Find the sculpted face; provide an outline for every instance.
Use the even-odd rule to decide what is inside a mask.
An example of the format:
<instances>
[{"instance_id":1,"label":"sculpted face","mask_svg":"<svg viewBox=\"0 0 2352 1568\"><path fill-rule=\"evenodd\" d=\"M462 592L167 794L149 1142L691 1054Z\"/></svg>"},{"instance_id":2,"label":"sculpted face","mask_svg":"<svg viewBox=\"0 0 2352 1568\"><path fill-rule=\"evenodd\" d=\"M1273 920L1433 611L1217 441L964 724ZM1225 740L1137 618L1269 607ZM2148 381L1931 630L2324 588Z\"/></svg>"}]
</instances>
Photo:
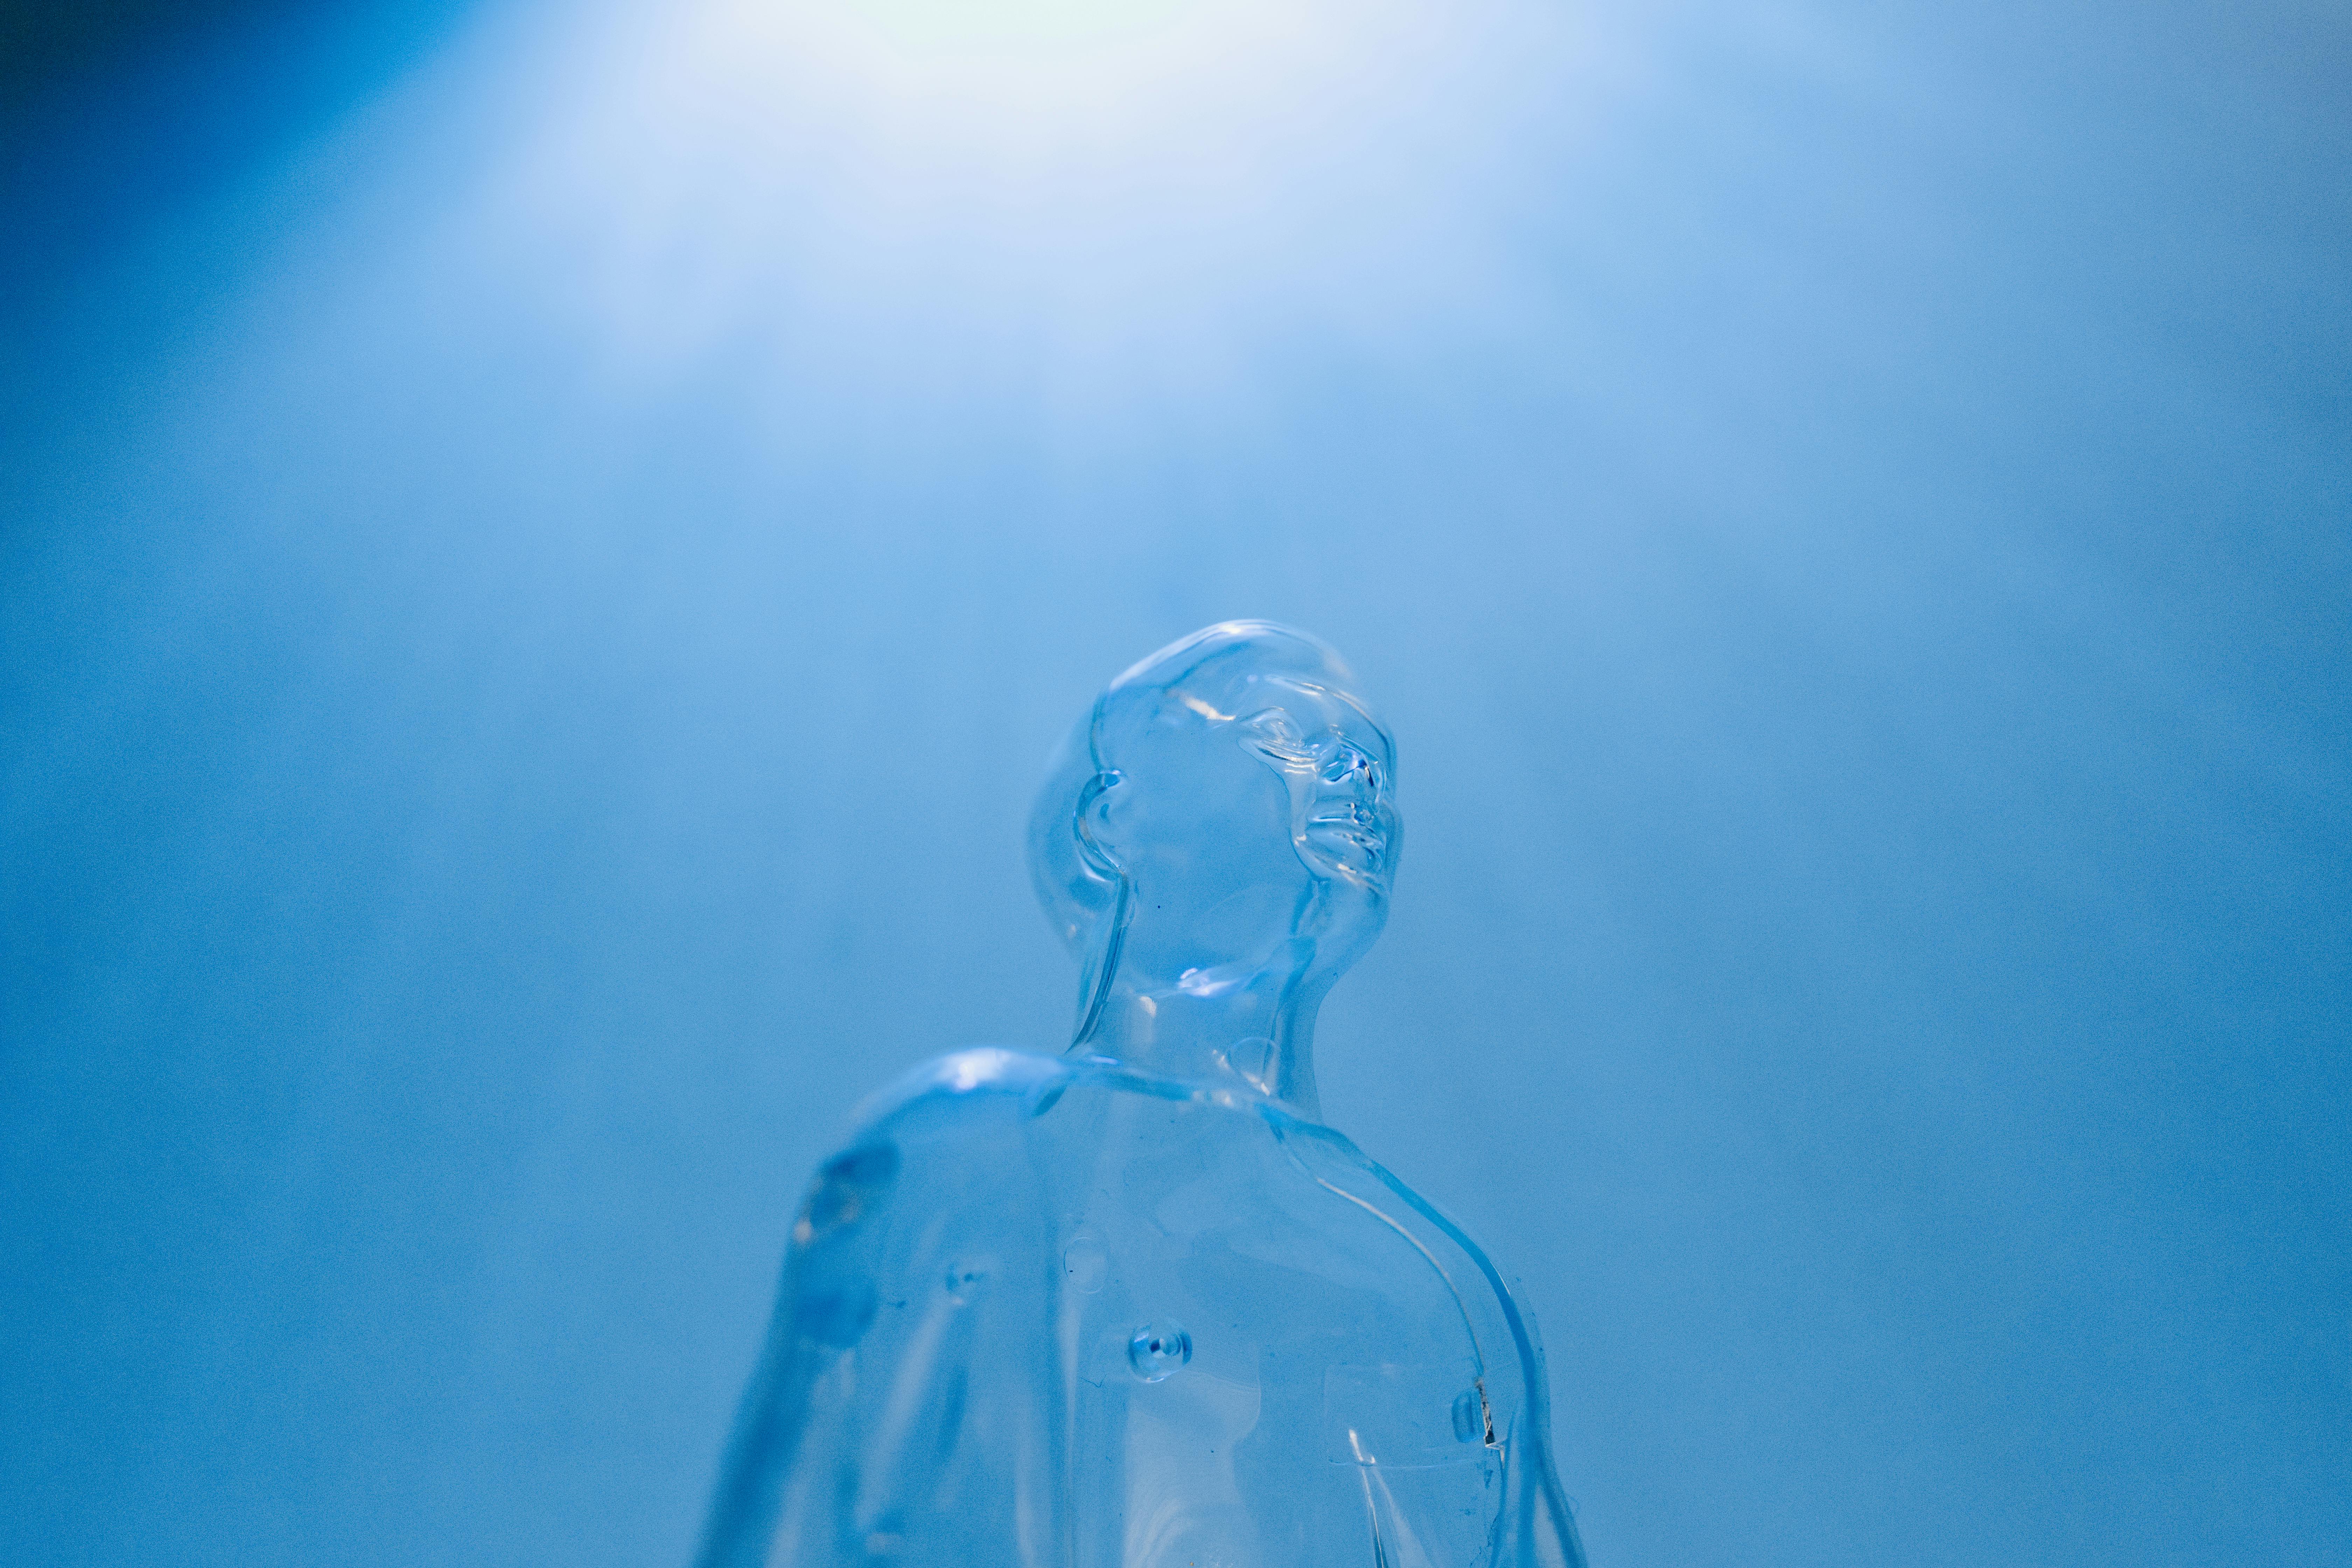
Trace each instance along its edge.
<instances>
[{"instance_id":1,"label":"sculpted face","mask_svg":"<svg viewBox=\"0 0 2352 1568\"><path fill-rule=\"evenodd\" d=\"M1397 815L1388 788L1394 763L1390 738L1352 699L1291 680L1268 681L1269 693L1284 700L1235 721L1243 746L1281 774L1292 803L1292 844L1304 863L1318 876L1339 879L1384 898L1389 889Z\"/></svg>"}]
</instances>

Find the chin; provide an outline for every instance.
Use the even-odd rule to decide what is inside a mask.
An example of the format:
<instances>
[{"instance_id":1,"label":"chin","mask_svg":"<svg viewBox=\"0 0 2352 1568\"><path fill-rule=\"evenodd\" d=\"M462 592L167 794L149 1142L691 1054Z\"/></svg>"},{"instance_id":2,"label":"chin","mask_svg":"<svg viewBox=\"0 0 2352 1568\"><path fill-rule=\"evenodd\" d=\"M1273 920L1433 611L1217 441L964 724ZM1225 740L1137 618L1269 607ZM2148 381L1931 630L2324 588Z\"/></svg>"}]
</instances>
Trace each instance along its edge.
<instances>
[{"instance_id":1,"label":"chin","mask_svg":"<svg viewBox=\"0 0 2352 1568\"><path fill-rule=\"evenodd\" d=\"M1327 881L1339 883L1382 896L1386 894L1388 879L1385 867L1379 856L1361 853L1333 853L1320 846L1310 845L1317 869Z\"/></svg>"}]
</instances>

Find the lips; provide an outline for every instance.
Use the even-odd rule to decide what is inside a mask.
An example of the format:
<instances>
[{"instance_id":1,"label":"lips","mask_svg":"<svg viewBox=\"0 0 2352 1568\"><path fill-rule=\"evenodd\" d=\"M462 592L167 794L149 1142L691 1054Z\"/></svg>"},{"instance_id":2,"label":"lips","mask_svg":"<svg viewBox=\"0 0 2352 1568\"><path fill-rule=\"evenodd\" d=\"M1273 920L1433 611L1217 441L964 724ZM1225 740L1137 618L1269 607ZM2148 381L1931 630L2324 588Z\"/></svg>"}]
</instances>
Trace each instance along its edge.
<instances>
[{"instance_id":1,"label":"lips","mask_svg":"<svg viewBox=\"0 0 2352 1568\"><path fill-rule=\"evenodd\" d=\"M1387 848L1388 836L1381 827L1376 812L1358 803L1339 807L1321 809L1309 816L1306 824L1307 837L1317 847L1343 860L1352 859L1350 850L1369 863L1369 867L1377 867Z\"/></svg>"}]
</instances>

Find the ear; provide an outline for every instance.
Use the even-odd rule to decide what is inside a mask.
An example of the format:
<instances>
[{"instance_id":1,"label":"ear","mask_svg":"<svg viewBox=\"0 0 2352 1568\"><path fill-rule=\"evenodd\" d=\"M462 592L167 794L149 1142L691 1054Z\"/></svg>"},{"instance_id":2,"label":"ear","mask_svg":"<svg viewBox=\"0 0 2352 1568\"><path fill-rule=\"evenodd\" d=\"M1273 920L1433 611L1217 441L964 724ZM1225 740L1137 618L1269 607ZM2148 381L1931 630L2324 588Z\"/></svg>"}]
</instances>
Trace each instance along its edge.
<instances>
[{"instance_id":1,"label":"ear","mask_svg":"<svg viewBox=\"0 0 2352 1568\"><path fill-rule=\"evenodd\" d=\"M1108 768L1097 773L1082 790L1073 817L1073 830L1082 860L1097 875L1113 881L1123 880L1123 869L1118 851L1118 824L1125 803L1122 773Z\"/></svg>"},{"instance_id":2,"label":"ear","mask_svg":"<svg viewBox=\"0 0 2352 1568\"><path fill-rule=\"evenodd\" d=\"M1116 853L1116 823L1124 804L1123 777L1114 769L1098 772L1082 790L1070 825L1082 864L1112 889L1111 907L1097 922L1097 933L1082 963L1079 1016L1072 1048L1091 1039L1100 1026L1118 965L1131 908L1131 889Z\"/></svg>"}]
</instances>

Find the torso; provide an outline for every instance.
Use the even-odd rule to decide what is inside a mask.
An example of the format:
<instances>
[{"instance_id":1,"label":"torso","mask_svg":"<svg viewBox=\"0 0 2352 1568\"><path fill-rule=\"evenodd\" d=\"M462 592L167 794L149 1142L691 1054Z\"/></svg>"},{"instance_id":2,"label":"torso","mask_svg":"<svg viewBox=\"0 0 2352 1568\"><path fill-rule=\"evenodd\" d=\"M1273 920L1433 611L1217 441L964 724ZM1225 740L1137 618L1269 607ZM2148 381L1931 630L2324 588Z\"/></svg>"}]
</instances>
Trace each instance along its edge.
<instances>
[{"instance_id":1,"label":"torso","mask_svg":"<svg viewBox=\"0 0 2352 1568\"><path fill-rule=\"evenodd\" d=\"M1473 1245L1337 1135L1265 1103L1108 1068L995 1051L942 1058L880 1110L830 1171L864 1172L864 1184L820 1184L786 1289L802 1298L803 1334L847 1352L800 1394L813 1411L795 1468L831 1477L786 1501L783 1531L802 1546L784 1562L1003 1562L1074 1568L1448 1568L1578 1561L1545 1455L1537 1353L1498 1279Z\"/></svg>"}]
</instances>

